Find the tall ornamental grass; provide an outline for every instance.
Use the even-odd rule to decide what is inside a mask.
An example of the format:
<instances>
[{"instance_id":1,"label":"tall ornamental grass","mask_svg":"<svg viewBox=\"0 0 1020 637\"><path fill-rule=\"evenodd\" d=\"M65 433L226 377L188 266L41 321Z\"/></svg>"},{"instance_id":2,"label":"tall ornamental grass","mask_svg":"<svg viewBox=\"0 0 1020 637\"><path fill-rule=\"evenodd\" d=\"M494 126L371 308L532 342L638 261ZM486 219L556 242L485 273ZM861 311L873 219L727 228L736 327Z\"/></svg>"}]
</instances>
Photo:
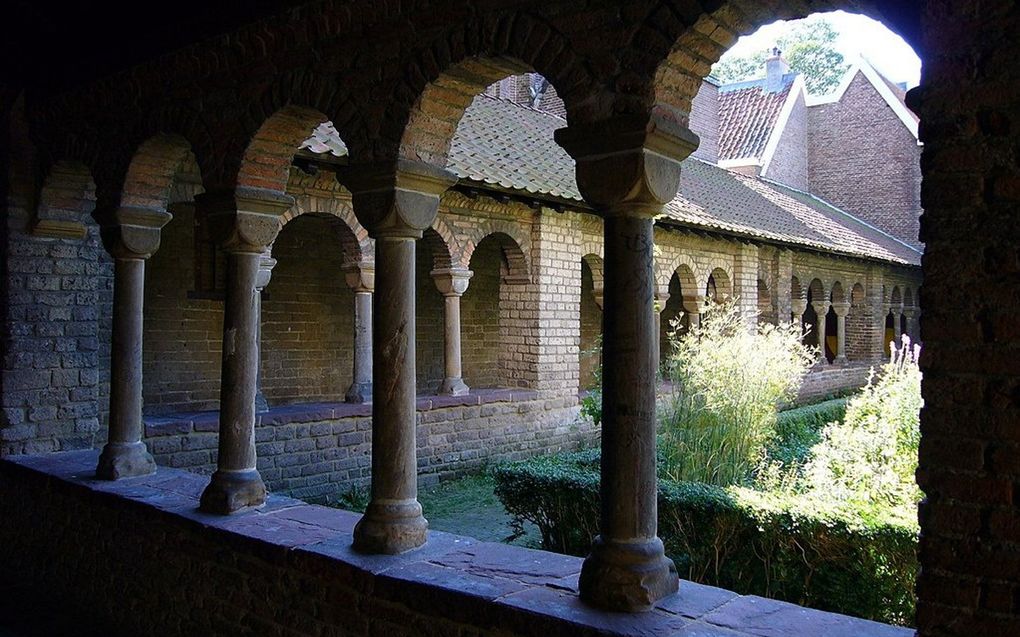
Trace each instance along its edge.
<instances>
[{"instance_id":1,"label":"tall ornamental grass","mask_svg":"<svg viewBox=\"0 0 1020 637\"><path fill-rule=\"evenodd\" d=\"M757 465L761 462L766 443L775 435L778 403L794 398L804 376L817 357L815 350L802 344L800 329L792 324L754 324L754 317L745 315L733 301L705 308L700 326L681 336L676 325L670 338L672 350L665 364L667 374L674 384L674 391L660 414L661 442L664 475L674 481L698 482L722 486L748 483Z\"/></svg>"},{"instance_id":2,"label":"tall ornamental grass","mask_svg":"<svg viewBox=\"0 0 1020 637\"><path fill-rule=\"evenodd\" d=\"M919 415L923 402L921 394L921 372L918 366L919 347L904 335L901 348L893 345L891 359L877 374L872 375L866 387L849 401L843 423L832 423L823 430L821 441L813 447L804 469L802 490L808 495L830 502L846 505L864 515L886 516L891 515L913 519L916 515L916 506L922 495L915 481L920 434Z\"/></svg>"}]
</instances>

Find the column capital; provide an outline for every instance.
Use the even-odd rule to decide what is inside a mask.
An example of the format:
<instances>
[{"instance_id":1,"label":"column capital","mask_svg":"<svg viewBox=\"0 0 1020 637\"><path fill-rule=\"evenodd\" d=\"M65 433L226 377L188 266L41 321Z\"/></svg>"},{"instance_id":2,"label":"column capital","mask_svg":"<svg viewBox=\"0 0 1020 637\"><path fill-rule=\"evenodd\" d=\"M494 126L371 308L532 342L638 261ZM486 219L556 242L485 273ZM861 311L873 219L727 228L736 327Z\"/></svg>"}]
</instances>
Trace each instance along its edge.
<instances>
[{"instance_id":1,"label":"column capital","mask_svg":"<svg viewBox=\"0 0 1020 637\"><path fill-rule=\"evenodd\" d=\"M583 199L604 214L657 215L661 206L675 198L680 178L680 163L698 147L699 139L691 130L655 113L644 115L619 115L602 121L572 125L555 131L555 141L576 160L576 180Z\"/></svg>"},{"instance_id":2,"label":"column capital","mask_svg":"<svg viewBox=\"0 0 1020 637\"><path fill-rule=\"evenodd\" d=\"M280 217L295 203L293 197L276 191L248 188L238 188L231 191L219 191L202 193L195 197L196 205L205 216L213 235L227 252L262 253L276 239L281 227Z\"/></svg>"},{"instance_id":3,"label":"column capital","mask_svg":"<svg viewBox=\"0 0 1020 637\"><path fill-rule=\"evenodd\" d=\"M807 303L806 299L802 298L791 298L791 312L797 316L802 316L805 312L807 308Z\"/></svg>"},{"instance_id":4,"label":"column capital","mask_svg":"<svg viewBox=\"0 0 1020 637\"><path fill-rule=\"evenodd\" d=\"M338 179L351 191L354 211L357 218L373 238L388 237L419 238L435 219L441 195L457 182L457 177L449 171L423 162L404 159L355 165L338 172Z\"/></svg>"},{"instance_id":5,"label":"column capital","mask_svg":"<svg viewBox=\"0 0 1020 637\"><path fill-rule=\"evenodd\" d=\"M453 268L444 268L440 269L434 269L430 273L439 292L444 296L460 296L467 290L470 278L473 276L473 272L467 269Z\"/></svg>"},{"instance_id":6,"label":"column capital","mask_svg":"<svg viewBox=\"0 0 1020 637\"><path fill-rule=\"evenodd\" d=\"M374 263L364 262L358 262L356 263L346 263L340 268L344 274L347 285L356 293L373 293L375 285L375 268Z\"/></svg>"},{"instance_id":7,"label":"column capital","mask_svg":"<svg viewBox=\"0 0 1020 637\"><path fill-rule=\"evenodd\" d=\"M260 291L267 287L271 279L272 271L278 261L266 250L260 257L257 275L255 281L255 290Z\"/></svg>"},{"instance_id":8,"label":"column capital","mask_svg":"<svg viewBox=\"0 0 1020 637\"><path fill-rule=\"evenodd\" d=\"M823 316L827 314L830 303L827 301L814 301L810 304L818 316Z\"/></svg>"},{"instance_id":9,"label":"column capital","mask_svg":"<svg viewBox=\"0 0 1020 637\"><path fill-rule=\"evenodd\" d=\"M146 259L159 249L161 228L173 218L168 211L150 208L123 206L116 209L110 216L114 224L101 228L101 235L108 252L116 258L135 258Z\"/></svg>"},{"instance_id":10,"label":"column capital","mask_svg":"<svg viewBox=\"0 0 1020 637\"><path fill-rule=\"evenodd\" d=\"M832 303L832 307L834 311L837 316L844 317L848 315L851 306L849 302L842 302Z\"/></svg>"}]
</instances>

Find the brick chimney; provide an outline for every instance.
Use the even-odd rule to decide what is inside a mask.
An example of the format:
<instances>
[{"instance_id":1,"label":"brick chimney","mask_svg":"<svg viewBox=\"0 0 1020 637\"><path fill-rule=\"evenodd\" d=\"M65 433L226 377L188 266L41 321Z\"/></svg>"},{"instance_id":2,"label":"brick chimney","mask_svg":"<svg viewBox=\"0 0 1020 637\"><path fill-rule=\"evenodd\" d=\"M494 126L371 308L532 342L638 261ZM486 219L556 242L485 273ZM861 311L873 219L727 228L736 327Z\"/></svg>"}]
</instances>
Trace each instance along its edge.
<instances>
[{"instance_id":1,"label":"brick chimney","mask_svg":"<svg viewBox=\"0 0 1020 637\"><path fill-rule=\"evenodd\" d=\"M770 92L779 92L783 90L784 85L783 76L791 71L788 64L782 57L781 52L778 47L773 47L771 54L766 60L766 76L765 91Z\"/></svg>"}]
</instances>

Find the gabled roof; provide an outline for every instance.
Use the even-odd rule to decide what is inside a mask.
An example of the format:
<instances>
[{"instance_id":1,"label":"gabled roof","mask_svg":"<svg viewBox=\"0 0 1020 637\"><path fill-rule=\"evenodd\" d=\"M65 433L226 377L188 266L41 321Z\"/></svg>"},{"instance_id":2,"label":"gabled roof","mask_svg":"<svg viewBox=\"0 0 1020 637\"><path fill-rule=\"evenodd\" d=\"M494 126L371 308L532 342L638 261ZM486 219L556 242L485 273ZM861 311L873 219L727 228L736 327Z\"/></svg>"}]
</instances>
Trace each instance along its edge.
<instances>
[{"instance_id":1,"label":"gabled roof","mask_svg":"<svg viewBox=\"0 0 1020 637\"><path fill-rule=\"evenodd\" d=\"M760 178L741 175L691 157L684 162L679 196L666 206L663 223L828 252L907 265L919 265L920 251L902 242L811 195ZM575 183L573 159L553 140L553 132L567 124L561 117L483 94L476 97L463 117L454 136L447 168L463 180L490 188L585 206ZM348 152L329 123L321 125L303 147L311 152L324 147L330 155L343 156Z\"/></svg>"},{"instance_id":2,"label":"gabled roof","mask_svg":"<svg viewBox=\"0 0 1020 637\"><path fill-rule=\"evenodd\" d=\"M919 118L905 103L906 91L886 78L866 60L862 57L845 73L839 85L832 93L822 96L809 96L806 104L810 107L839 102L859 73L869 82L915 138L918 138L918 128Z\"/></svg>"},{"instance_id":3,"label":"gabled roof","mask_svg":"<svg viewBox=\"0 0 1020 637\"><path fill-rule=\"evenodd\" d=\"M719 114L719 161L761 159L780 119L781 112L795 90L797 74L788 72L783 78L782 90L776 91L766 91L766 79L762 79L721 85L718 90Z\"/></svg>"}]
</instances>

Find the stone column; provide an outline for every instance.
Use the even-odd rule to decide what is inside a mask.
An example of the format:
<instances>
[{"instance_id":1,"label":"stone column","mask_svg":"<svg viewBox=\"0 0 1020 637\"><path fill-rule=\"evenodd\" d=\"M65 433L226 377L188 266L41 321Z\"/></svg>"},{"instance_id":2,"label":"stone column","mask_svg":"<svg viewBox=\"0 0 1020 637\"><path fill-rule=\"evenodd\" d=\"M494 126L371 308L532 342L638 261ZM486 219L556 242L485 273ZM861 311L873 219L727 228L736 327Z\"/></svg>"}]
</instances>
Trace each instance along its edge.
<instances>
[{"instance_id":1,"label":"stone column","mask_svg":"<svg viewBox=\"0 0 1020 637\"><path fill-rule=\"evenodd\" d=\"M903 314L905 318L906 328L906 335L910 338L912 342L916 341L915 326L915 309L912 307L908 307L903 309Z\"/></svg>"},{"instance_id":2,"label":"stone column","mask_svg":"<svg viewBox=\"0 0 1020 637\"><path fill-rule=\"evenodd\" d=\"M201 497L200 508L208 513L229 514L264 505L266 497L265 485L256 467L255 434L255 405L259 364L260 281L268 282L261 271L264 254L277 236L280 226L279 217L294 203L291 198L278 193L253 193L239 190L235 192L206 193L196 198L196 203L203 208L214 233L222 239L222 246L227 255L227 268L224 313L217 468Z\"/></svg>"},{"instance_id":3,"label":"stone column","mask_svg":"<svg viewBox=\"0 0 1020 637\"><path fill-rule=\"evenodd\" d=\"M108 441L101 452L96 471L97 478L111 480L150 474L156 471L156 464L143 441L142 390L143 300L144 296L145 260L159 248L160 230L172 216L165 211L123 207L113 214L117 225L103 230L103 240L115 261L112 328L109 421Z\"/></svg>"},{"instance_id":4,"label":"stone column","mask_svg":"<svg viewBox=\"0 0 1020 637\"><path fill-rule=\"evenodd\" d=\"M460 300L468 285L473 274L470 270L458 269L439 269L431 272L435 285L444 298L445 303L444 326L444 351L445 377L439 389L439 394L458 396L465 395L470 391L462 377L462 366Z\"/></svg>"},{"instance_id":5,"label":"stone column","mask_svg":"<svg viewBox=\"0 0 1020 637\"><path fill-rule=\"evenodd\" d=\"M812 302L812 307L817 315L817 343L820 349L820 361L827 361L825 354L825 341L826 325L829 302Z\"/></svg>"},{"instance_id":6,"label":"stone column","mask_svg":"<svg viewBox=\"0 0 1020 637\"><path fill-rule=\"evenodd\" d=\"M262 293L268 285L271 279L272 270L277 262L268 251L260 257L259 272L256 281L256 289L258 293L256 297L256 312L259 317L257 336L257 346L260 353L261 362L262 332L261 314L262 304ZM261 364L259 364L256 381L256 397L255 402L256 413L266 413L269 409L269 405L262 390L262 373Z\"/></svg>"},{"instance_id":7,"label":"stone column","mask_svg":"<svg viewBox=\"0 0 1020 637\"><path fill-rule=\"evenodd\" d=\"M850 305L847 301L840 303L834 303L832 306L837 318L837 350L834 362L838 364L844 364L848 362L846 354L846 318L849 312Z\"/></svg>"},{"instance_id":8,"label":"stone column","mask_svg":"<svg viewBox=\"0 0 1020 637\"><path fill-rule=\"evenodd\" d=\"M902 336L901 323L901 318L902 308L898 306L891 306L890 311L893 316L893 321L894 341L898 346Z\"/></svg>"},{"instance_id":9,"label":"stone column","mask_svg":"<svg viewBox=\"0 0 1020 637\"><path fill-rule=\"evenodd\" d=\"M653 116L622 116L589 125L575 125L557 130L555 140L575 158L577 183L585 201L604 217L605 267L605 297L603 355L603 404L600 533L583 565L579 583L581 599L595 606L615 611L637 611L650 609L656 601L678 591L678 576L672 561L665 557L657 532L655 381L656 343L654 315L653 220L676 194L680 175L680 161L697 147L697 136L675 123Z\"/></svg>"},{"instance_id":10,"label":"stone column","mask_svg":"<svg viewBox=\"0 0 1020 637\"><path fill-rule=\"evenodd\" d=\"M415 243L435 218L441 194L457 180L449 172L418 162L399 160L395 162L352 167L341 176L352 195L355 215L376 241L375 310L373 320L372 476L370 503L354 531L354 548L360 552L397 554L425 544L428 524L417 499L415 315Z\"/></svg>"},{"instance_id":11,"label":"stone column","mask_svg":"<svg viewBox=\"0 0 1020 637\"><path fill-rule=\"evenodd\" d=\"M372 401L372 362L373 350L372 346L373 294L375 279L374 264L362 263L344 265L345 278L348 285L354 292L354 316L355 322L353 369L353 380L345 398L348 403L366 403Z\"/></svg>"}]
</instances>

